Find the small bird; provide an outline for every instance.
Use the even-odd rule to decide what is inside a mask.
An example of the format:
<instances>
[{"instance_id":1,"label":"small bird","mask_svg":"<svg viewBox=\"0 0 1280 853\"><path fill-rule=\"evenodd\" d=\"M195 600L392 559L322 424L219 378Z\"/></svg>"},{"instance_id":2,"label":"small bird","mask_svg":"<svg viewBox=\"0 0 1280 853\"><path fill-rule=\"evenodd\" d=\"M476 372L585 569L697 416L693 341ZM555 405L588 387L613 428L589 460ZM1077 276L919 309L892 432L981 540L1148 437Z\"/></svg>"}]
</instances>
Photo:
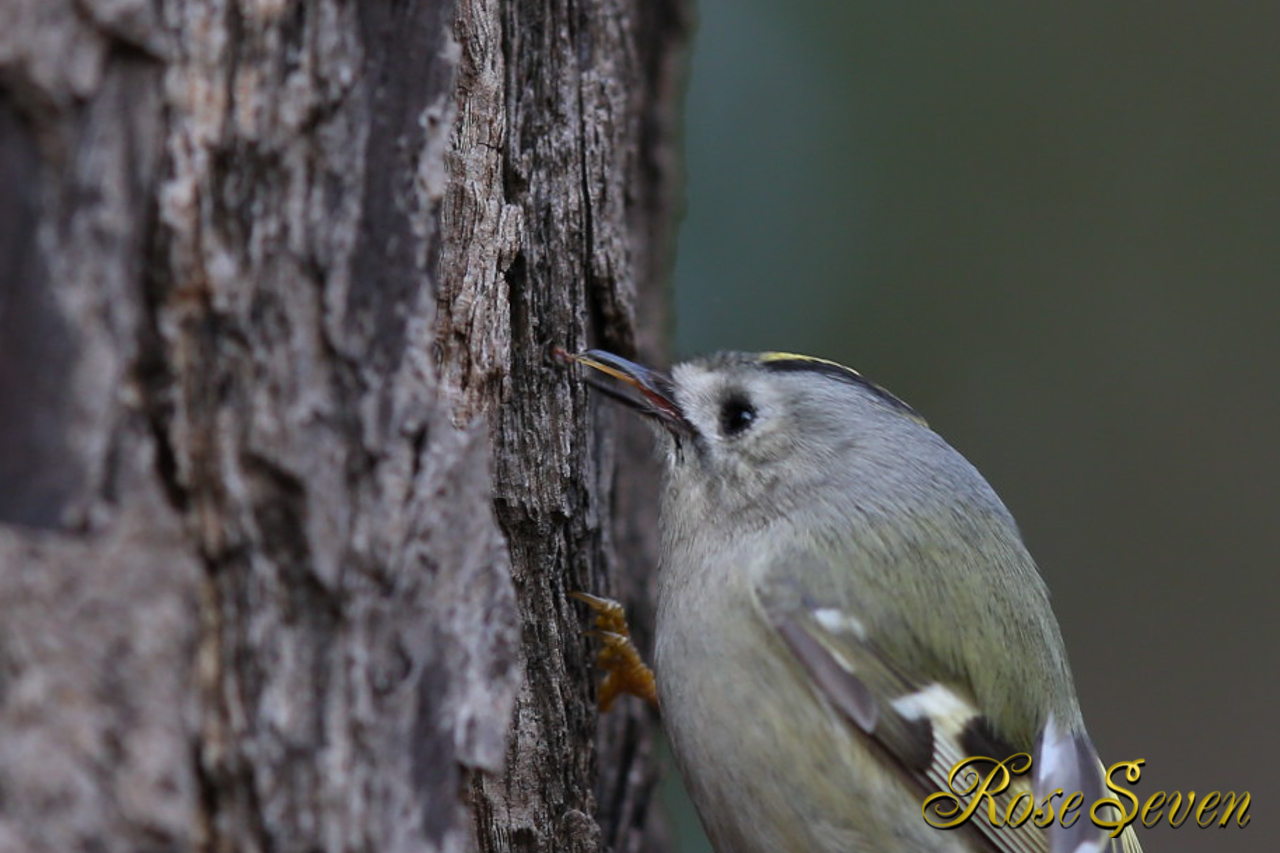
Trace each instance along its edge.
<instances>
[{"instance_id":1,"label":"small bird","mask_svg":"<svg viewBox=\"0 0 1280 853\"><path fill-rule=\"evenodd\" d=\"M592 383L657 423L666 451L655 655L657 691L665 729L688 789L717 853L964 852L1141 853L1131 825L1117 838L1091 820L1090 807L1104 797L1104 771L1085 729L1059 628L1043 582L1010 514L983 477L907 404L851 369L827 360L788 353L721 353L675 365L669 376L606 352L593 349L567 358L622 381L626 392L597 380ZM618 672L609 692L651 689L616 604L581 595L598 612L609 665ZM982 778L998 779L1003 766L1012 785L997 797L981 797L973 817L952 830L936 828L965 809ZM1082 795L1070 821L1063 807L1075 791ZM1016 828L997 824L1025 811L1029 817Z\"/></svg>"}]
</instances>

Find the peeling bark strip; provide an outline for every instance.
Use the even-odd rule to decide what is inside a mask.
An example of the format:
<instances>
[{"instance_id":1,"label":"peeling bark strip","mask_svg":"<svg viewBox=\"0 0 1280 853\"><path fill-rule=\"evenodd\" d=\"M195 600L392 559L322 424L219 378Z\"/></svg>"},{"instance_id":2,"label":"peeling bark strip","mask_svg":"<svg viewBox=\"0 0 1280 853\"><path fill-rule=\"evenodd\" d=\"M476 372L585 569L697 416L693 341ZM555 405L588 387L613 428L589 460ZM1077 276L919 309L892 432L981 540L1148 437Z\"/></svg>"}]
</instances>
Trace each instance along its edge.
<instances>
[{"instance_id":1,"label":"peeling bark strip","mask_svg":"<svg viewBox=\"0 0 1280 853\"><path fill-rule=\"evenodd\" d=\"M659 355L674 186L673 130L686 18L681 0L524 3L513 0L0 0L0 422L0 851L579 851L652 849L648 721L635 706L602 721L592 712L590 650L567 589L641 597L652 563L653 483L635 463L647 451L544 358L547 346L595 344Z\"/></svg>"},{"instance_id":2,"label":"peeling bark strip","mask_svg":"<svg viewBox=\"0 0 1280 853\"><path fill-rule=\"evenodd\" d=\"M551 344L574 348L591 340L628 352L636 349L636 290L648 293L643 309L654 322L648 334L661 335L656 290L669 256L671 168L671 132L676 94L675 47L684 30L681 7L671 3L619 2L537 4L460 0L455 32L460 49L458 117L449 154L450 180L441 215L439 359L449 383L462 392L455 418L497 406L495 497L499 521L512 547L513 573L520 596L525 678L517 705L515 737L503 776L478 776L473 784L482 848L547 851L640 850L646 845L649 751L634 709L607 718L601 743L611 776L596 769L588 740L597 717L582 693L563 689L593 678L582 642L573 637L583 616L564 596L571 589L611 590L634 596L652 573L654 553L630 528L619 531L634 548L620 580L600 571L616 561L608 524L613 449L610 423L587 424L581 388L544 358ZM654 531L654 483L625 474L620 484L649 511L635 521ZM648 442L632 439L631 459L648 457ZM581 469L583 449L600 443ZM651 354L658 347L656 337L643 341ZM543 653L561 643L567 654Z\"/></svg>"}]
</instances>

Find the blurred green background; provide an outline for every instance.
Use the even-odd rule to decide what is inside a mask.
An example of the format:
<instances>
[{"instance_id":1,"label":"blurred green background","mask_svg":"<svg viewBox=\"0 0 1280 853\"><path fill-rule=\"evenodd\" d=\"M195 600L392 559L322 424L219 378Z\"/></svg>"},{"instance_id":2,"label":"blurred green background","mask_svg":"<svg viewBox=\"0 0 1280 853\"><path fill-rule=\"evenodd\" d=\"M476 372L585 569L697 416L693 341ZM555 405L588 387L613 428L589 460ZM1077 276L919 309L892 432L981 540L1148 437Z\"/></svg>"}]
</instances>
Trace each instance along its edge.
<instances>
[{"instance_id":1,"label":"blurred green background","mask_svg":"<svg viewBox=\"0 0 1280 853\"><path fill-rule=\"evenodd\" d=\"M1249 827L1141 830L1148 851L1280 850L1277 709L1280 699L1280 382L1280 4L1220 2L867 3L808 0L702 0L686 108L687 211L680 234L676 282L678 356L724 348L805 351L849 363L908 400L983 471L1013 510L1052 590L1090 729L1105 761L1147 759L1139 791L1250 791ZM709 850L675 784L671 785L682 853Z\"/></svg>"}]
</instances>

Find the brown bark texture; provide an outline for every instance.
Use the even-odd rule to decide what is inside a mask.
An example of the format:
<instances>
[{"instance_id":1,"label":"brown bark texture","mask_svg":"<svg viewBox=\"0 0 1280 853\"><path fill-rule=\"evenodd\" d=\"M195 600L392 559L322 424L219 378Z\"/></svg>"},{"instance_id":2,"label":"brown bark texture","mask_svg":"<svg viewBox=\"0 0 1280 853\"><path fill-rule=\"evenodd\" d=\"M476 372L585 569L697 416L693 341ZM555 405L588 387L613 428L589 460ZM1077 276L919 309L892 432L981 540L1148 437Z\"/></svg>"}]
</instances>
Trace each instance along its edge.
<instances>
[{"instance_id":1,"label":"brown bark texture","mask_svg":"<svg viewBox=\"0 0 1280 853\"><path fill-rule=\"evenodd\" d=\"M660 356L675 183L673 132L689 13L680 0L202 0L0 0L0 851L636 851L653 849L651 713L632 702L602 719L594 713L592 650L576 588L642 602L653 562L654 488L644 437L595 401L548 348L593 345Z\"/></svg>"}]
</instances>

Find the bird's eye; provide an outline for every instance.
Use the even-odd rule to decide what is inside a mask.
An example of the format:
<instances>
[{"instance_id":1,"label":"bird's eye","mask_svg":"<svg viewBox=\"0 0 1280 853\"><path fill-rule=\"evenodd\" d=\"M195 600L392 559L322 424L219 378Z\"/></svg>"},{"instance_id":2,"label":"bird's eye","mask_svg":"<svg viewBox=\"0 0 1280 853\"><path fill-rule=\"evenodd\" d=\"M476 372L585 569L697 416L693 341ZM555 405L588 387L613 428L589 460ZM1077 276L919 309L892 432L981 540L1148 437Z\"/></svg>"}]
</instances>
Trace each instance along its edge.
<instances>
[{"instance_id":1,"label":"bird's eye","mask_svg":"<svg viewBox=\"0 0 1280 853\"><path fill-rule=\"evenodd\" d=\"M746 400L737 396L729 398L723 403L720 414L720 425L724 436L735 436L747 430L755 420L757 416L756 409Z\"/></svg>"}]
</instances>

